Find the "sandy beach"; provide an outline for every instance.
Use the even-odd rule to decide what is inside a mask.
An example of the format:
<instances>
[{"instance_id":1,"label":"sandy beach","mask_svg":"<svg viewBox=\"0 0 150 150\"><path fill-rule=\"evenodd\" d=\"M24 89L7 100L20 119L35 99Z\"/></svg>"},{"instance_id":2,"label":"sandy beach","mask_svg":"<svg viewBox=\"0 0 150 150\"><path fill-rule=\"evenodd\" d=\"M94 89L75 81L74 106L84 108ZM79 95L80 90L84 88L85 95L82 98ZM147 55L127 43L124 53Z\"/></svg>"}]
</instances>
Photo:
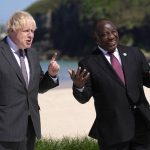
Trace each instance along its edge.
<instances>
[{"instance_id":1,"label":"sandy beach","mask_svg":"<svg viewBox=\"0 0 150 150\"><path fill-rule=\"evenodd\" d=\"M47 92L43 94L39 94L39 104L41 109L40 111L41 117L42 135L45 139L50 137L55 138L62 138L67 136L71 137L82 136L87 136L90 129L95 118L95 112L93 104L93 99L91 99L88 103L84 104L81 104L75 100L75 99L72 95L71 83L69 83L64 87L60 86L50 90ZM146 88L144 88L145 90L146 96L150 103L150 89Z\"/></svg>"}]
</instances>

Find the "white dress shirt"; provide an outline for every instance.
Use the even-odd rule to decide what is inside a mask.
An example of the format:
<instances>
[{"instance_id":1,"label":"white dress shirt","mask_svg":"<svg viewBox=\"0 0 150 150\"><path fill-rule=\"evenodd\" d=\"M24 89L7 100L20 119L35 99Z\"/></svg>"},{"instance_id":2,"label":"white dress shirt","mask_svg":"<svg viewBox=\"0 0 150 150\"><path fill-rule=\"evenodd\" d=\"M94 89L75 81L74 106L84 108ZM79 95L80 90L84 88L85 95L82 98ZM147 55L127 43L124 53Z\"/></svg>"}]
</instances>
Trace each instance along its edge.
<instances>
[{"instance_id":1,"label":"white dress shirt","mask_svg":"<svg viewBox=\"0 0 150 150\"><path fill-rule=\"evenodd\" d=\"M110 56L107 51L102 48L99 46L97 47L101 50L105 57L108 61L111 65ZM116 48L113 54L118 60L121 65L122 65L120 56L117 48Z\"/></svg>"},{"instance_id":2,"label":"white dress shirt","mask_svg":"<svg viewBox=\"0 0 150 150\"><path fill-rule=\"evenodd\" d=\"M19 55L17 54L19 54L18 51L19 49L17 45L13 42L9 36L7 36L6 40L13 54L14 55L19 66L21 67ZM25 58L24 57L27 72L28 78L28 82L29 84L30 74L30 70L29 63L26 55Z\"/></svg>"},{"instance_id":3,"label":"white dress shirt","mask_svg":"<svg viewBox=\"0 0 150 150\"><path fill-rule=\"evenodd\" d=\"M20 60L18 53L19 48L18 47L11 39L8 35L6 39L6 40L10 48L16 59L19 66L21 67ZM30 76L30 70L29 63L26 55L25 58L24 57L27 72L28 78L28 82L29 84ZM58 77L54 77L50 76L56 84Z\"/></svg>"}]
</instances>

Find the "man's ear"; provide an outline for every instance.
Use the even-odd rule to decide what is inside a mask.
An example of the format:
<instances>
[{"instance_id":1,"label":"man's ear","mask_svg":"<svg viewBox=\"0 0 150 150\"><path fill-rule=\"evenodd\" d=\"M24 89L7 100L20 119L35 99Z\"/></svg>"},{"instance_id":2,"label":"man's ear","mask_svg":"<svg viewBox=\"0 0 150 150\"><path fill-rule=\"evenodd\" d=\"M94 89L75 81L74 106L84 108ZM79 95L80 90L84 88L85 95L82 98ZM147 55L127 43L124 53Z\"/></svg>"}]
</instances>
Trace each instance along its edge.
<instances>
[{"instance_id":1,"label":"man's ear","mask_svg":"<svg viewBox=\"0 0 150 150\"><path fill-rule=\"evenodd\" d=\"M96 41L99 39L96 31L94 31L93 34L93 39Z\"/></svg>"},{"instance_id":2,"label":"man's ear","mask_svg":"<svg viewBox=\"0 0 150 150\"><path fill-rule=\"evenodd\" d=\"M93 38L97 45L100 45L100 38L97 32L95 31L93 34Z\"/></svg>"},{"instance_id":3,"label":"man's ear","mask_svg":"<svg viewBox=\"0 0 150 150\"><path fill-rule=\"evenodd\" d=\"M13 29L9 29L8 32L8 34L11 34L15 31Z\"/></svg>"},{"instance_id":4,"label":"man's ear","mask_svg":"<svg viewBox=\"0 0 150 150\"><path fill-rule=\"evenodd\" d=\"M9 32L13 32L14 30L10 28L9 31Z\"/></svg>"}]
</instances>

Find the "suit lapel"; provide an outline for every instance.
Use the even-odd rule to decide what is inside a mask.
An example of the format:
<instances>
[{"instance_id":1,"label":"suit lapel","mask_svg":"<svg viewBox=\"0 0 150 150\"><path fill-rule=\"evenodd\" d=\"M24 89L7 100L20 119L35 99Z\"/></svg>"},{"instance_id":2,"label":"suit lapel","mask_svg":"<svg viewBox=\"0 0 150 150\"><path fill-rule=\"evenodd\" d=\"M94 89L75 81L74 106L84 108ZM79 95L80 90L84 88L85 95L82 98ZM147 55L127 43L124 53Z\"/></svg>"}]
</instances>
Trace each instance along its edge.
<instances>
[{"instance_id":1,"label":"suit lapel","mask_svg":"<svg viewBox=\"0 0 150 150\"><path fill-rule=\"evenodd\" d=\"M5 38L1 44L2 49L3 47L2 53L6 59L9 63L12 68L13 68L16 73L16 74L20 80L24 85L26 88L26 86L23 76L21 72L21 70L15 58L8 45L5 40Z\"/></svg>"},{"instance_id":2,"label":"suit lapel","mask_svg":"<svg viewBox=\"0 0 150 150\"><path fill-rule=\"evenodd\" d=\"M118 49L122 64L122 66L124 74L126 85L128 85L129 78L127 78L131 76L129 75L130 73L129 69L130 71L129 66L132 65L128 63L131 62L127 60L129 59L128 53L128 49L121 46L118 46Z\"/></svg>"},{"instance_id":3,"label":"suit lapel","mask_svg":"<svg viewBox=\"0 0 150 150\"><path fill-rule=\"evenodd\" d=\"M96 57L95 58L98 65L102 67L101 68L106 72L106 75L108 75L121 85L124 86L124 84L123 83L114 70L111 65L100 50L98 48L95 53L96 55Z\"/></svg>"},{"instance_id":4,"label":"suit lapel","mask_svg":"<svg viewBox=\"0 0 150 150\"><path fill-rule=\"evenodd\" d=\"M32 87L31 86L32 81L34 76L35 70L35 64L34 66L35 63L32 53L30 49L27 49L26 52L29 64L30 70L30 77L29 84L28 88Z\"/></svg>"}]
</instances>

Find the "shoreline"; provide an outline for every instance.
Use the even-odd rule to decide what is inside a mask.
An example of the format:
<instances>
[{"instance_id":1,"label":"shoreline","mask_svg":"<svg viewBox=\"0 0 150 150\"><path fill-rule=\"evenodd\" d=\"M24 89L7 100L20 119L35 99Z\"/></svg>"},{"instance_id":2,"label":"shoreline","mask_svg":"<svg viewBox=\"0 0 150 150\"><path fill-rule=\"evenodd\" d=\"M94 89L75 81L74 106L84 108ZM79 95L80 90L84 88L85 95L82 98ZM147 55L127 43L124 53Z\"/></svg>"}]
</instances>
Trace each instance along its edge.
<instances>
[{"instance_id":1,"label":"shoreline","mask_svg":"<svg viewBox=\"0 0 150 150\"><path fill-rule=\"evenodd\" d=\"M69 80L65 81L60 80L59 82L59 86L58 86L51 90L64 89L72 89L72 83L71 79L68 81Z\"/></svg>"}]
</instances>

